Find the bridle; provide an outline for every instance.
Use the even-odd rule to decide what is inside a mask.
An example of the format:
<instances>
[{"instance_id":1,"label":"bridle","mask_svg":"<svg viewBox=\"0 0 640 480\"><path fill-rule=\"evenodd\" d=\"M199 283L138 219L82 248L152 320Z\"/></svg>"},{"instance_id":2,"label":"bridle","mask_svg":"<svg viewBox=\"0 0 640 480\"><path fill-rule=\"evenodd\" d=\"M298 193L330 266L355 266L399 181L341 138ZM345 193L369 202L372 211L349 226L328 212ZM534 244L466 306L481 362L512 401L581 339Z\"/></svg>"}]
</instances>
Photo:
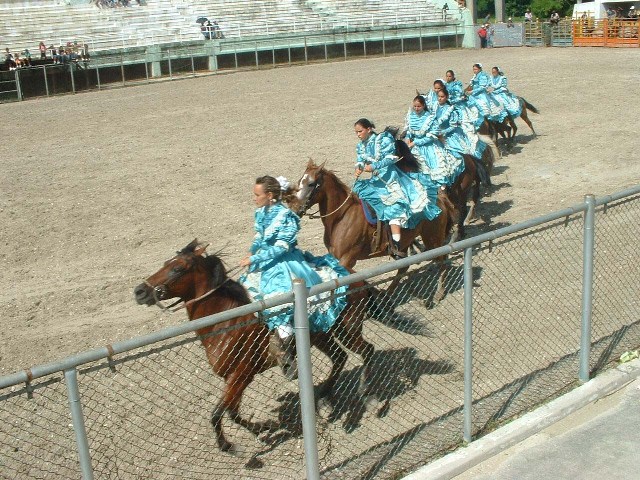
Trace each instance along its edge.
<instances>
[{"instance_id":1,"label":"bridle","mask_svg":"<svg viewBox=\"0 0 640 480\"><path fill-rule=\"evenodd\" d=\"M331 212L323 215L318 215L320 211L319 209L313 213L307 213L307 211L310 207L312 203L314 196L320 187L321 185L320 176L315 181L308 184L308 186L312 186L313 189L309 195L307 195L306 199L302 207L299 211L298 215L301 217L307 215L309 219L324 218L331 216L343 207L347 202L349 200L352 189L351 188L349 194L346 195L345 199L340 206L339 206Z\"/></svg>"},{"instance_id":2,"label":"bridle","mask_svg":"<svg viewBox=\"0 0 640 480\"><path fill-rule=\"evenodd\" d=\"M143 283L149 287L152 291L155 304L157 306L163 311L169 311L173 313L183 308L185 308L208 297L223 286L226 283L231 280L229 274L244 267L235 267L227 272L227 277L217 285L203 294L193 299L186 301L180 298L168 306L163 305L160 296L167 291L168 286L174 283L184 275L191 270L191 267L183 270L169 279L169 281L155 286L151 284L145 279ZM181 302L185 302L176 308L173 308Z\"/></svg>"}]
</instances>

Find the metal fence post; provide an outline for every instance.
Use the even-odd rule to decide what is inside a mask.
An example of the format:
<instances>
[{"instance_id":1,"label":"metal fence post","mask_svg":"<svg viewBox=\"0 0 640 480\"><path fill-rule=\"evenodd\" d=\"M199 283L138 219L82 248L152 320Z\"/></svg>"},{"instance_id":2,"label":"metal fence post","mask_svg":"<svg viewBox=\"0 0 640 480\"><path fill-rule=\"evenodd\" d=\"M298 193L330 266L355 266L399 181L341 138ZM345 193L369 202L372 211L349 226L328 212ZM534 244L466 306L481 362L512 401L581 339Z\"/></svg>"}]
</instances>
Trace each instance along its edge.
<instances>
[{"instance_id":1,"label":"metal fence post","mask_svg":"<svg viewBox=\"0 0 640 480\"><path fill-rule=\"evenodd\" d=\"M44 82L45 86L46 96L49 97L49 90L47 76L46 64L44 65L43 66L43 70Z\"/></svg>"},{"instance_id":2,"label":"metal fence post","mask_svg":"<svg viewBox=\"0 0 640 480\"><path fill-rule=\"evenodd\" d=\"M75 434L83 480L90 480L94 479L88 442L80 398L77 377L77 370L74 368L64 371L65 380L67 388L73 426Z\"/></svg>"},{"instance_id":3,"label":"metal fence post","mask_svg":"<svg viewBox=\"0 0 640 480\"><path fill-rule=\"evenodd\" d=\"M383 28L382 33L382 48L383 56L386 56L385 36L385 31Z\"/></svg>"},{"instance_id":4,"label":"metal fence post","mask_svg":"<svg viewBox=\"0 0 640 480\"><path fill-rule=\"evenodd\" d=\"M579 362L579 380L586 383L589 379L589 365L591 334L592 304L593 283L594 249L594 242L595 234L594 230L595 212L595 196L591 194L587 194L584 199L588 209L584 213L583 254L583 275L582 298L582 307L581 336Z\"/></svg>"},{"instance_id":5,"label":"metal fence post","mask_svg":"<svg viewBox=\"0 0 640 480\"><path fill-rule=\"evenodd\" d=\"M73 93L76 93L75 82L73 70L73 62L70 62L69 64L69 68L71 80L72 90Z\"/></svg>"},{"instance_id":6,"label":"metal fence post","mask_svg":"<svg viewBox=\"0 0 640 480\"><path fill-rule=\"evenodd\" d=\"M96 75L98 90L101 90L101 86L99 70L99 65L96 65Z\"/></svg>"},{"instance_id":7,"label":"metal fence post","mask_svg":"<svg viewBox=\"0 0 640 480\"><path fill-rule=\"evenodd\" d=\"M473 285L472 257L473 253L472 247L467 247L464 252L464 269L463 273L464 285L464 394L463 417L463 438L465 442L470 443L472 439L472 406L473 402L472 381L472 307Z\"/></svg>"},{"instance_id":8,"label":"metal fence post","mask_svg":"<svg viewBox=\"0 0 640 480\"><path fill-rule=\"evenodd\" d=\"M126 85L125 80L124 62L124 59L122 55L121 58L121 71L122 83L124 87Z\"/></svg>"},{"instance_id":9,"label":"metal fence post","mask_svg":"<svg viewBox=\"0 0 640 480\"><path fill-rule=\"evenodd\" d=\"M171 80L173 79L172 72L171 52L171 50L168 50L168 63L169 75Z\"/></svg>"},{"instance_id":10,"label":"metal fence post","mask_svg":"<svg viewBox=\"0 0 640 480\"><path fill-rule=\"evenodd\" d=\"M16 68L14 72L15 77L16 91L17 97L19 101L23 101L22 95L20 79L20 70Z\"/></svg>"},{"instance_id":11,"label":"metal fence post","mask_svg":"<svg viewBox=\"0 0 640 480\"><path fill-rule=\"evenodd\" d=\"M294 320L297 357L298 375L304 444L307 479L312 480L319 480L319 472L314 393L311 359L309 326L307 306L308 290L303 280L296 278L293 282L295 309Z\"/></svg>"}]
</instances>

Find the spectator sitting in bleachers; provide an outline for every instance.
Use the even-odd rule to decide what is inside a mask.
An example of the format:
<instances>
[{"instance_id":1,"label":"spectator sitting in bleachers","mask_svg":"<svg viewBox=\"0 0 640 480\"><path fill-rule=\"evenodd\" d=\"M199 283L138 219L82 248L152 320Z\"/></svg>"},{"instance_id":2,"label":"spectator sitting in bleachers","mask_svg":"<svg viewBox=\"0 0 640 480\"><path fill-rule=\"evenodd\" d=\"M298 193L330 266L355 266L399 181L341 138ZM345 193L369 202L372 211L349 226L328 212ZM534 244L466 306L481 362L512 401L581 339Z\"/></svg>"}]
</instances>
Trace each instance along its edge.
<instances>
[{"instance_id":1,"label":"spectator sitting in bleachers","mask_svg":"<svg viewBox=\"0 0 640 480\"><path fill-rule=\"evenodd\" d=\"M30 67L31 65L31 55L30 50L26 49L21 52L22 58L22 62L23 66L28 67L26 66Z\"/></svg>"}]
</instances>

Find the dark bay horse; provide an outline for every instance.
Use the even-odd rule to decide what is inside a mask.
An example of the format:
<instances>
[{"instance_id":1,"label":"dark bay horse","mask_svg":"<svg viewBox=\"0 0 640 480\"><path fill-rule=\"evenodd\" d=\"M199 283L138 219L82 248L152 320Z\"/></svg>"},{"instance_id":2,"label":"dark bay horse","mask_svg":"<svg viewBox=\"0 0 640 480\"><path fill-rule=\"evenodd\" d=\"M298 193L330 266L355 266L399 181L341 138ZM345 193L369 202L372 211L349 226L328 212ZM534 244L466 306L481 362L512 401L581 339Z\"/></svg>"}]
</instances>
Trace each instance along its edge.
<instances>
[{"instance_id":1,"label":"dark bay horse","mask_svg":"<svg viewBox=\"0 0 640 480\"><path fill-rule=\"evenodd\" d=\"M389 255L387 236L381 239L377 248L373 239L376 232L376 226L369 223L366 218L359 198L332 172L310 160L299 182L296 199L289 202L290 207L300 216L304 215L311 206L318 205L319 214L324 226L324 243L328 251L332 254L347 268L353 268L358 260ZM406 253L417 237L421 238L426 249L432 249L444 245L451 226L454 207L446 196L438 196L438 205L443 212L432 221L424 220L414 229L403 229L400 241L400 250ZM434 298L434 303L444 297L444 281L445 269L444 262L446 258L439 258L440 272L437 292ZM407 270L401 269L399 275Z\"/></svg>"},{"instance_id":2,"label":"dark bay horse","mask_svg":"<svg viewBox=\"0 0 640 480\"><path fill-rule=\"evenodd\" d=\"M450 243L464 237L466 225L476 218L476 209L480 201L480 185L491 186L490 176L495 162L499 155L499 151L492 139L486 136L480 135L481 140L488 144L479 160L470 155L463 155L465 166L464 170L447 190L447 195L454 207L450 212L452 224ZM411 148L402 140L396 138L396 153L403 159L398 163L403 171L419 171L418 162L411 152ZM467 207L468 200L471 195L471 207ZM439 137L440 141L445 145L445 138Z\"/></svg>"},{"instance_id":3,"label":"dark bay horse","mask_svg":"<svg viewBox=\"0 0 640 480\"><path fill-rule=\"evenodd\" d=\"M492 136L496 142L498 134L512 145L515 141L515 137L517 130L517 126L515 122L515 118L509 115L500 123L487 121L485 125L481 126L480 133ZM531 121L528 116L527 111L528 110L539 115L539 110L534 106L528 102L522 97L518 97L521 110L519 117L528 125L532 132L534 137L537 135Z\"/></svg>"},{"instance_id":4,"label":"dark bay horse","mask_svg":"<svg viewBox=\"0 0 640 480\"><path fill-rule=\"evenodd\" d=\"M279 426L274 422L253 422L241 417L239 409L243 393L256 375L276 365L275 355L269 350L270 332L264 324L256 321L254 315L246 315L196 331L204 347L207 358L214 372L225 380L225 384L221 399L212 411L211 420L219 448L223 451L229 451L234 446L224 437L222 421L225 412L237 424L256 434L275 429ZM215 255L203 255L207 247L194 240L169 260L155 273L134 289L135 298L138 304L153 305L167 299L178 298L184 301L188 317L192 320L224 311L250 303L249 297L243 286L229 277L220 258ZM334 363L327 379L317 387L316 398L326 397L330 392L347 361L347 353L341 345L362 357L364 366L360 379L358 393L365 396L368 378L368 368L375 348L362 337L362 330L367 291L360 288L364 283L353 285L347 296L348 303L333 327L326 333L311 334L311 343L327 355Z\"/></svg>"}]
</instances>

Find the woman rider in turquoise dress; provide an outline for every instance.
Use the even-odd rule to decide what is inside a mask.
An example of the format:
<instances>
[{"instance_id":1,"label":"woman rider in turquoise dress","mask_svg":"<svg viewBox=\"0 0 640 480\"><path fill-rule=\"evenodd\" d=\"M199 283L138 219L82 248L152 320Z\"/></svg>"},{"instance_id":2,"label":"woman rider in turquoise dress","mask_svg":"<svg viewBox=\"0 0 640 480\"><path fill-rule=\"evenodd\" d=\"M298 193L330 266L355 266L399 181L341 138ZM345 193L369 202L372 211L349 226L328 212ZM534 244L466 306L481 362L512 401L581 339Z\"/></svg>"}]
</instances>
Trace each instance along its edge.
<instances>
[{"instance_id":1,"label":"woman rider in turquoise dress","mask_svg":"<svg viewBox=\"0 0 640 480\"><path fill-rule=\"evenodd\" d=\"M427 94L423 95L425 101L426 109L431 112L431 111L435 111L438 105L438 91L445 87L444 80L438 79L433 82L433 87Z\"/></svg>"},{"instance_id":2,"label":"woman rider in turquoise dress","mask_svg":"<svg viewBox=\"0 0 640 480\"><path fill-rule=\"evenodd\" d=\"M463 122L461 113L455 106L450 104L447 88L438 91L438 106L435 112L435 122L438 129L444 137L444 145L451 151L461 154L468 154L480 160L487 144L481 140L475 131L469 131L462 128Z\"/></svg>"},{"instance_id":3,"label":"woman rider in turquoise dress","mask_svg":"<svg viewBox=\"0 0 640 480\"><path fill-rule=\"evenodd\" d=\"M376 133L374 124L364 117L355 122L354 129L359 141L356 148L357 158L355 169L356 180L352 189L359 197L374 209L379 220L390 223L394 250L396 254L402 228L415 228L422 219L433 220L441 211L437 204L437 188L425 186L426 180L417 175L403 173L395 164L401 159L396 155L395 138L388 132ZM363 172L369 172L373 175L368 179L359 178Z\"/></svg>"},{"instance_id":4,"label":"woman rider in turquoise dress","mask_svg":"<svg viewBox=\"0 0 640 480\"><path fill-rule=\"evenodd\" d=\"M255 236L248 255L240 261L240 266L249 268L247 272L238 279L244 286L253 300L262 300L283 293L292 292L294 278L303 279L307 287L350 274L330 253L319 258L300 250L297 245L297 238L300 227L300 220L298 216L281 203L281 195L288 185L287 179L264 176L256 179L254 187L254 201L258 208L255 213ZM280 349L281 356L285 359L281 364L286 373L291 367L293 356L293 341L292 310L289 305L265 310L265 322L270 330L276 329L277 335L272 336L272 345ZM311 332L328 331L334 323L346 305L346 296L341 294L348 288L345 286L317 296L316 300L325 300L318 302L313 301L308 312Z\"/></svg>"},{"instance_id":5,"label":"woman rider in turquoise dress","mask_svg":"<svg viewBox=\"0 0 640 480\"><path fill-rule=\"evenodd\" d=\"M483 116L488 120L500 123L506 118L507 113L497 101L489 95L487 91L490 81L489 76L482 69L482 65L478 63L473 65L474 76L471 79L466 91L468 98L468 102L478 107Z\"/></svg>"},{"instance_id":6,"label":"woman rider in turquoise dress","mask_svg":"<svg viewBox=\"0 0 640 480\"><path fill-rule=\"evenodd\" d=\"M499 67L493 66L489 84L489 86L486 91L498 101L512 118L516 118L521 115L522 108L519 97L509 92L507 85L508 85L507 78Z\"/></svg>"},{"instance_id":7,"label":"woman rider in turquoise dress","mask_svg":"<svg viewBox=\"0 0 640 480\"><path fill-rule=\"evenodd\" d=\"M445 87L449 95L449 102L454 106L460 117L461 125L464 131L471 134L476 132L480 127L484 121L484 116L476 106L468 102L464 92L464 88L461 81L456 80L455 74L452 70L448 70L445 76L446 80Z\"/></svg>"},{"instance_id":8,"label":"woman rider in turquoise dress","mask_svg":"<svg viewBox=\"0 0 640 480\"><path fill-rule=\"evenodd\" d=\"M443 189L452 184L464 169L464 161L462 156L458 153L447 149L437 136L441 134L436 118L436 112L426 112L424 98L418 94L413 101L413 108L407 116L405 127L406 134L405 140L419 164L421 172L429 176L433 182Z\"/></svg>"}]
</instances>

